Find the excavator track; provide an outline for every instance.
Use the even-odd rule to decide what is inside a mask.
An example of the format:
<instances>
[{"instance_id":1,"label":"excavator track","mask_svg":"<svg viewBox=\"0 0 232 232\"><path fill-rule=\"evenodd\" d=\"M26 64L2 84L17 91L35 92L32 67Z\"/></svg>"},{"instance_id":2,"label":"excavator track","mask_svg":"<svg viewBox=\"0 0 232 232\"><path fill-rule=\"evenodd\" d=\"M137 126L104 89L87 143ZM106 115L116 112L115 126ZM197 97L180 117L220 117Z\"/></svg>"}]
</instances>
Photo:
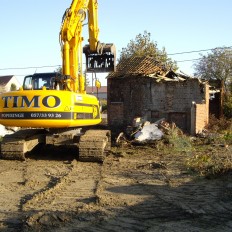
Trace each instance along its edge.
<instances>
[{"instance_id":1,"label":"excavator track","mask_svg":"<svg viewBox=\"0 0 232 232\"><path fill-rule=\"evenodd\" d=\"M106 154L111 148L111 132L108 130L87 130L84 135L81 136L79 143L79 159L80 161L91 162L103 162L106 156Z\"/></svg>"},{"instance_id":2,"label":"excavator track","mask_svg":"<svg viewBox=\"0 0 232 232\"><path fill-rule=\"evenodd\" d=\"M81 163L74 159L69 163L53 165L46 167L42 166L46 171L46 178L50 178L50 180L46 186L42 189L38 189L31 194L26 196L22 201L21 210L27 216L25 222L25 230L31 227L35 228L35 231L46 231L40 228L47 225L58 226L66 222L72 221L72 216L81 211L85 207L92 203L96 203L98 199L97 194L99 182L101 181L102 175L102 168L103 164L97 163L88 163L90 162ZM30 185L31 181L31 165L28 165L28 169L25 175L26 182L26 186ZM38 176L36 176L34 181L38 180ZM65 166L66 171L63 170ZM34 162L30 160L29 162Z\"/></svg>"},{"instance_id":3,"label":"excavator track","mask_svg":"<svg viewBox=\"0 0 232 232\"><path fill-rule=\"evenodd\" d=\"M1 158L5 159L18 160L26 160L25 154L33 149L37 144L42 143L57 145L53 141L55 137L50 138L46 131L42 129L24 129L10 135L6 135L1 143ZM79 160L87 162L103 162L106 156L106 153L110 151L111 147L111 134L110 130L87 130L84 135L80 135L79 145L77 142L76 146L79 146ZM58 135L55 141L59 145L63 145L67 143L67 138L62 133L61 139ZM68 137L69 145L74 145L75 143L74 139ZM68 134L72 135L77 133L76 131L72 131ZM48 137L46 140L46 136Z\"/></svg>"},{"instance_id":4,"label":"excavator track","mask_svg":"<svg viewBox=\"0 0 232 232\"><path fill-rule=\"evenodd\" d=\"M43 129L25 129L17 131L13 134L7 135L4 136L2 141L1 144L1 158L5 159L16 160L25 160L25 154L33 149L37 144L46 142L45 141L45 135L46 131Z\"/></svg>"}]
</instances>

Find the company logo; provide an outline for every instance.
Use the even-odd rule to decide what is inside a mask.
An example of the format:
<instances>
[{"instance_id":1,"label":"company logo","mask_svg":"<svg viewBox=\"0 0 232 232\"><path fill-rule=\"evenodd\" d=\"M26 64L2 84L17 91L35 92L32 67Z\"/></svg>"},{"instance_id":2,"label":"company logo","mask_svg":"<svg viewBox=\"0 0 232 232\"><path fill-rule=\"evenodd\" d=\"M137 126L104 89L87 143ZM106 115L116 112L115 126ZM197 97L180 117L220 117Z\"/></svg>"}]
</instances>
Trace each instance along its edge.
<instances>
[{"instance_id":1,"label":"company logo","mask_svg":"<svg viewBox=\"0 0 232 232\"><path fill-rule=\"evenodd\" d=\"M58 107L61 103L61 101L59 97L53 95L49 95L42 98L42 100L40 95L36 95L29 99L27 96L4 96L2 97L3 103L3 108L39 108L42 106L49 108L54 108Z\"/></svg>"}]
</instances>

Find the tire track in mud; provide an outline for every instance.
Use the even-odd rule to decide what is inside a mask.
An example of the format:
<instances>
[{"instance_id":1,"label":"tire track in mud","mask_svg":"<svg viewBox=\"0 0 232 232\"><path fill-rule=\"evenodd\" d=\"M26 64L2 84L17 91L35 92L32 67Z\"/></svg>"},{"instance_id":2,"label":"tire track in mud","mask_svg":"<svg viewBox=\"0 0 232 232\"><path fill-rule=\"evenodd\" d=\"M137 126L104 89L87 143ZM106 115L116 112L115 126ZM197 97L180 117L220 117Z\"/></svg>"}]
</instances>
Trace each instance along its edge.
<instances>
[{"instance_id":1,"label":"tire track in mud","mask_svg":"<svg viewBox=\"0 0 232 232\"><path fill-rule=\"evenodd\" d=\"M232 215L232 204L230 199L232 186L230 177L221 179L210 180L204 179L195 179L187 173L185 168L172 162L167 158L165 163L160 161L158 157L143 158L133 157L133 159L126 157L118 160L112 157L106 160L102 169L102 177L97 190L98 200L98 204L87 210L83 213L83 218L88 220L80 220L80 217L76 217L74 225L69 225L56 230L57 232L70 231L83 231L88 232L97 231L99 232L108 231L159 231L231 231L232 227L231 221ZM226 191L228 196L225 195Z\"/></svg>"},{"instance_id":2,"label":"tire track in mud","mask_svg":"<svg viewBox=\"0 0 232 232\"><path fill-rule=\"evenodd\" d=\"M0 177L1 175L0 182L0 230L9 232L14 231L20 231L21 225L22 225L21 204L20 205L22 195L25 193L22 187L25 183L24 174L26 167L26 162L14 161L10 161L0 160Z\"/></svg>"},{"instance_id":3,"label":"tire track in mud","mask_svg":"<svg viewBox=\"0 0 232 232\"><path fill-rule=\"evenodd\" d=\"M29 215L26 220L26 224L33 228L36 225L41 224L46 226L51 224L56 225L62 222L71 220L72 214L77 212L78 209L83 207L88 204L97 202L96 191L99 181L101 177L101 170L102 164L96 163L81 163L74 160L68 165L68 170L60 176L50 174L50 183L44 188L31 195L26 197L21 206L22 211L26 214ZM49 173L49 168L46 172ZM31 175L28 172L27 175Z\"/></svg>"},{"instance_id":4,"label":"tire track in mud","mask_svg":"<svg viewBox=\"0 0 232 232\"><path fill-rule=\"evenodd\" d=\"M83 231L88 232L97 231L101 232L106 231L195 231L231 231L232 205L231 197L232 191L231 175L222 178L209 180L203 179L196 179L186 171L186 169L176 157L168 156L161 156L154 154L144 156L140 154L136 155L108 155L103 164L78 162L72 159L66 160L36 160L28 159L24 162L10 161L0 161L0 174L5 177L0 179L0 231L8 232L23 231L54 231L58 232L71 231ZM5 227L1 227L1 223L5 223Z\"/></svg>"},{"instance_id":5,"label":"tire track in mud","mask_svg":"<svg viewBox=\"0 0 232 232\"><path fill-rule=\"evenodd\" d=\"M71 220L73 214L77 213L78 210L88 205L97 201L96 192L101 175L102 164L96 163L81 163L75 160L36 160L30 158L23 162L20 161L0 160L0 231L9 232L21 231L36 230L42 226L59 225Z\"/></svg>"}]
</instances>

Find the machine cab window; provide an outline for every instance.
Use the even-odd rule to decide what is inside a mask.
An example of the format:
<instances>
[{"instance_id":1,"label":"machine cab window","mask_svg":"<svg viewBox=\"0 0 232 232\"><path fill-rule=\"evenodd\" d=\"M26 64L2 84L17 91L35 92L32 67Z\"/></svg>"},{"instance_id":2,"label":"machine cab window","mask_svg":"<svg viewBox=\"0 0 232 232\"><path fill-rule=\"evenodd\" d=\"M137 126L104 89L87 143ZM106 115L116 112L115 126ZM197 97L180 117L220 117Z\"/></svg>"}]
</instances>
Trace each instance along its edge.
<instances>
[{"instance_id":1,"label":"machine cab window","mask_svg":"<svg viewBox=\"0 0 232 232\"><path fill-rule=\"evenodd\" d=\"M50 89L55 89L55 85L57 85L58 76L56 74L52 73L46 73L42 74L36 74L27 76L24 78L23 87L24 90L40 90L45 88L43 88L44 86L47 90Z\"/></svg>"},{"instance_id":2,"label":"machine cab window","mask_svg":"<svg viewBox=\"0 0 232 232\"><path fill-rule=\"evenodd\" d=\"M23 89L25 90L29 90L33 89L32 82L32 76L26 76L24 79L23 85Z\"/></svg>"}]
</instances>

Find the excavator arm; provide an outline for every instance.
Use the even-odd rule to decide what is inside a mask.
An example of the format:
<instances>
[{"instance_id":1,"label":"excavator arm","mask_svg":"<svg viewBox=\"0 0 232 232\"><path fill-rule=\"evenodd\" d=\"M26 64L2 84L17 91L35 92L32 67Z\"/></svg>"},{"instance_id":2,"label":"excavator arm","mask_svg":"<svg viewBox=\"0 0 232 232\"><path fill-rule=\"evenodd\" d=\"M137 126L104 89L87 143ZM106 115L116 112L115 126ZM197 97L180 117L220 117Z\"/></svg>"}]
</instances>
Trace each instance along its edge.
<instances>
[{"instance_id":1,"label":"excavator arm","mask_svg":"<svg viewBox=\"0 0 232 232\"><path fill-rule=\"evenodd\" d=\"M104 44L100 43L98 39L99 35L98 20L98 5L97 0L73 0L71 6L65 12L60 32L60 39L62 51L62 65L63 75L66 76L66 80L68 88L75 92L84 93L84 81L82 63L82 52L84 52L86 56L86 72L107 72L114 71L115 65L115 48L113 44ZM82 45L83 40L82 33L83 23L87 16L88 18L89 39L88 40L89 44L83 48Z\"/></svg>"},{"instance_id":2,"label":"excavator arm","mask_svg":"<svg viewBox=\"0 0 232 232\"><path fill-rule=\"evenodd\" d=\"M86 60L86 71L89 72L108 72L115 71L116 63L116 50L114 44L110 43L104 44L106 43L101 43L98 39L99 34L98 19L98 4L96 0L91 0L89 1L88 12L88 19L89 41L89 45L85 45L83 49L84 54L85 52Z\"/></svg>"}]
</instances>

